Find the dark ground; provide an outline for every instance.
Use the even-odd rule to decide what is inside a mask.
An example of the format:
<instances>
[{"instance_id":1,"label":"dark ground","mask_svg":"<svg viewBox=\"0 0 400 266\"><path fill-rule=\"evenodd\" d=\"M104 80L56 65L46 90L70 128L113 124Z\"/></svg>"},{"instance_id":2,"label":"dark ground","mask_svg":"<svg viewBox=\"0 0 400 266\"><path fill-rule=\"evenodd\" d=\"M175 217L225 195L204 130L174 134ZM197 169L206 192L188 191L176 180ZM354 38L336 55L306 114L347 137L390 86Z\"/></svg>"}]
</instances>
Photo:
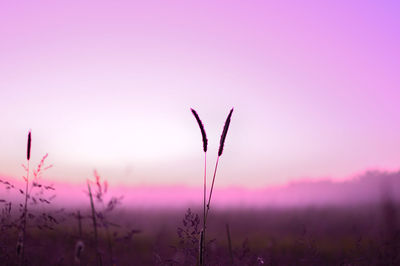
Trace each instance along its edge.
<instances>
[{"instance_id":1,"label":"dark ground","mask_svg":"<svg viewBox=\"0 0 400 266\"><path fill-rule=\"evenodd\" d=\"M211 265L230 265L233 259L233 265L400 265L399 254L400 246L397 215L400 211L400 207L389 201L381 204L347 207L292 208L245 210L214 210L210 212L207 236L208 244L206 252L206 264ZM125 210L121 207L109 213L104 213L98 219L100 249L103 265L196 265L198 250L198 233L201 228L201 217L197 219L195 213L201 214L201 210L196 210L189 214L186 210ZM58 222L51 225L52 229L43 227L44 222L33 218L29 221L25 253L27 265L80 265L75 260L75 246L80 238L85 246L80 258L81 265L96 265L96 257L93 228L89 210L81 210L82 217L82 235L79 236L78 218L69 211L51 214ZM6 227L12 217L7 218L3 212L3 226L0 238L0 265L17 265L16 245L18 236L18 229ZM232 250L232 258L230 255L227 234L227 223L230 229ZM44 214L36 211L34 215L39 216Z\"/></svg>"}]
</instances>

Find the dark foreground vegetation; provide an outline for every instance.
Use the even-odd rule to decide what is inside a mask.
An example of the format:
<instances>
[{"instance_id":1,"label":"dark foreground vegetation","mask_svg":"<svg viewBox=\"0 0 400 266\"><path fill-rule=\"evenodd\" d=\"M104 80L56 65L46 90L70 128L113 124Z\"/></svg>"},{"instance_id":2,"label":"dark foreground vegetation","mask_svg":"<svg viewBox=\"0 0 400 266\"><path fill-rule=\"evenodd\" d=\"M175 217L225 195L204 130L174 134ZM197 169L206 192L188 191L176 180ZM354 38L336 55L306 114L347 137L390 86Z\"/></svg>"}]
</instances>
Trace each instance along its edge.
<instances>
[{"instance_id":1,"label":"dark foreground vegetation","mask_svg":"<svg viewBox=\"0 0 400 266\"><path fill-rule=\"evenodd\" d=\"M400 240L396 216L400 208L391 202L387 201L382 204L352 207L337 207L261 209L253 210L246 209L216 210L208 222L208 239L205 260L206 265L399 265ZM198 261L199 239L201 228L200 209L194 211L181 209L169 210L127 210L122 205L111 212L103 211L98 213L100 218L97 225L98 237L98 244L96 244L90 207L77 211L36 210L30 216L41 219L28 221L24 265L110 265L196 265ZM18 228L7 223L14 218L9 216L6 203L2 212L0 243L0 265L18 265L17 245L19 234ZM49 214L55 221L49 220ZM98 261L98 254L102 260Z\"/></svg>"}]
</instances>

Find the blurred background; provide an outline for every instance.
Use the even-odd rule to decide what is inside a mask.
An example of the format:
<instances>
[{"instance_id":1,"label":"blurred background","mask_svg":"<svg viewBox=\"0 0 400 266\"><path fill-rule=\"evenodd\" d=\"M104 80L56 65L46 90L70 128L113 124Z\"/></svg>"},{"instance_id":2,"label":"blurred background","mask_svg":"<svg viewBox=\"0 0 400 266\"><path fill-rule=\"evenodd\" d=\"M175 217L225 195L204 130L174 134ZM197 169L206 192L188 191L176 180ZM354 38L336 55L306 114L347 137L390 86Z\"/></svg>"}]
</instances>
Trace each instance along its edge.
<instances>
[{"instance_id":1,"label":"blurred background","mask_svg":"<svg viewBox=\"0 0 400 266\"><path fill-rule=\"evenodd\" d=\"M15 248L20 241L20 221L23 216L24 184L27 133L32 130L31 170L35 172L44 155L49 154L42 169L52 164L40 177L31 176L37 185L29 191L28 233L25 240L27 264L40 266L45 261L55 265L94 265L98 254L102 254L106 265L193 265L197 263L199 235L202 224L204 154L200 131L189 108L195 108L204 124L208 136L207 175L210 184L224 122L231 107L235 108L219 165L208 224L206 263L215 265L400 265L399 203L400 185L400 110L398 106L400 78L400 2L396 1L200 1L90 1L12 1L0 3L0 204L0 260L12 266L17 260ZM98 218L99 243L94 239L93 216ZM76 248L82 242L87 247L77 261ZM87 183L92 185L94 204L91 211Z\"/></svg>"}]
</instances>

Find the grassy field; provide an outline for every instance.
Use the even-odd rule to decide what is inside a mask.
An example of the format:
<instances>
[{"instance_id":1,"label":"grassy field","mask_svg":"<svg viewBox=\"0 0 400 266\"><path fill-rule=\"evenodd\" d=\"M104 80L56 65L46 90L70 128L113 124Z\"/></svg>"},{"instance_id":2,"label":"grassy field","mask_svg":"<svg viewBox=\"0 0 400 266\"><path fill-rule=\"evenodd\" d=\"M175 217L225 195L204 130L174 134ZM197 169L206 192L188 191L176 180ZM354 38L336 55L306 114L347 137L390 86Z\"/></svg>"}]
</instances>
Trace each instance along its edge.
<instances>
[{"instance_id":1,"label":"grassy field","mask_svg":"<svg viewBox=\"0 0 400 266\"><path fill-rule=\"evenodd\" d=\"M231 265L233 260L233 265L395 265L399 263L399 240L397 216L400 207L387 202L383 204L353 207L284 208L215 210L209 220L205 260L207 265ZM198 241L201 228L201 219L195 215L201 213L201 209L190 211L181 209L135 210L124 209L123 205L104 218L108 224L98 223L99 244L102 265L196 265L199 245ZM79 228L79 220L74 212L66 210L52 214L57 221L47 228L41 226L37 220L28 221L25 252L26 264L31 265L97 265L97 261L90 209L82 209L81 214L81 234ZM2 265L16 265L18 260L16 245L18 241L18 230L12 227L6 228L7 220L3 211L2 230L0 240ZM226 227L229 223L232 251L232 258L230 253ZM77 244L81 240L85 248L77 255ZM40 216L39 212L32 212L36 216Z\"/></svg>"},{"instance_id":2,"label":"grassy field","mask_svg":"<svg viewBox=\"0 0 400 266\"><path fill-rule=\"evenodd\" d=\"M400 265L400 240L398 214L400 210L392 185L380 197L366 201L330 204L319 204L315 199L313 204L289 205L277 207L239 208L215 206L209 209L219 156L215 168L209 197L206 202L206 185L204 181L203 206L195 206L191 209L173 207L167 204L162 207L133 208L123 202L123 196L110 195L108 182L101 179L100 175L95 171L93 180L87 180L87 190L83 190L82 204L71 208L67 200L61 208L52 203L58 191L53 185L45 185L41 180L42 172L50 167L46 163L47 153L35 168L30 168L31 133L29 132L27 150L27 164L22 166L26 172L23 184L15 185L9 181L0 179L2 195L0 201L2 206L0 224L0 264L5 265L226 265ZM343 188L352 195L358 192L347 185L335 186L335 190L326 190L313 186L305 190L297 190L291 187L285 197L301 192L302 198L319 188L318 198L323 198L319 194L335 191L335 195L345 195ZM233 109L229 113L221 138L220 157ZM388 180L398 180L396 173L383 175ZM204 153L208 149L205 133L203 137ZM368 194L356 183L363 196L368 198ZM136 206L141 206L143 200L137 199ZM382 180L382 176L377 177L368 180ZM197 119L201 128L201 121Z\"/></svg>"}]
</instances>

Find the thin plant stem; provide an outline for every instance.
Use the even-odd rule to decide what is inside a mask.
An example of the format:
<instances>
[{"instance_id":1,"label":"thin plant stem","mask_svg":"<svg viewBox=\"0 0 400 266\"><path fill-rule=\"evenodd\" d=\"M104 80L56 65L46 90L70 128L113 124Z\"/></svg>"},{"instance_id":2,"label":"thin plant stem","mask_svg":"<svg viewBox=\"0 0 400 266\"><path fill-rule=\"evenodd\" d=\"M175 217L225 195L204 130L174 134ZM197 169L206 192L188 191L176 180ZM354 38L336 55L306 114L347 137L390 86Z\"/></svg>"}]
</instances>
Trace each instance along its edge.
<instances>
[{"instance_id":1,"label":"thin plant stem","mask_svg":"<svg viewBox=\"0 0 400 266\"><path fill-rule=\"evenodd\" d=\"M91 192L91 188L89 182L89 181L87 182L89 194L91 206L92 214L92 218L94 231L95 243L96 254L98 263L98 265L102 266L102 261L101 256L99 251L98 242L97 226L96 219L96 215L95 210L92 193Z\"/></svg>"},{"instance_id":2,"label":"thin plant stem","mask_svg":"<svg viewBox=\"0 0 400 266\"><path fill-rule=\"evenodd\" d=\"M19 265L23 265L24 258L25 242L26 233L27 217L27 207L29 188L29 169L30 161L28 158L27 163L27 171L26 182L25 195L25 199L23 215L22 237L22 247L19 259Z\"/></svg>"},{"instance_id":3,"label":"thin plant stem","mask_svg":"<svg viewBox=\"0 0 400 266\"><path fill-rule=\"evenodd\" d=\"M210 208L210 204L213 190L216 174L219 160L220 156L218 156L217 159L215 168L213 176L212 185L211 187L209 196L208 201L206 213L205 218L205 220L207 220L208 214Z\"/></svg>"},{"instance_id":4,"label":"thin plant stem","mask_svg":"<svg viewBox=\"0 0 400 266\"><path fill-rule=\"evenodd\" d=\"M204 126L199 116L195 110L191 108L191 111L195 118L197 122L201 132L203 144L203 149L205 154L205 158L204 179L204 186L203 207L203 229L201 233L201 236L199 248L199 254L198 263L200 266L204 265L205 238L206 224L206 171L206 155L208 142Z\"/></svg>"},{"instance_id":5,"label":"thin plant stem","mask_svg":"<svg viewBox=\"0 0 400 266\"><path fill-rule=\"evenodd\" d=\"M204 259L204 257L205 257L204 253L205 253L206 242L205 233L206 225L208 214L210 208L210 204L212 195L213 188L214 186L217 169L219 160L220 155L219 157L218 155L217 159L213 176L212 185L211 184L210 194L208 199L207 208L205 212L203 224L204 228L203 237L203 245L204 249L202 253ZM203 261L203 265L205 265L204 262L204 260Z\"/></svg>"},{"instance_id":6,"label":"thin plant stem","mask_svg":"<svg viewBox=\"0 0 400 266\"><path fill-rule=\"evenodd\" d=\"M204 173L204 184L203 203L203 229L202 240L201 247L202 251L200 254L200 265L204 265L205 253L205 249L206 243L205 245L206 235L206 191L207 187L206 186L207 160L206 151L205 154Z\"/></svg>"},{"instance_id":7,"label":"thin plant stem","mask_svg":"<svg viewBox=\"0 0 400 266\"><path fill-rule=\"evenodd\" d=\"M204 235L204 231L201 231L200 235L199 250L199 258L198 265L202 266L203 264L204 266L204 259L203 261L204 255L203 257L204 248L203 250Z\"/></svg>"}]
</instances>

